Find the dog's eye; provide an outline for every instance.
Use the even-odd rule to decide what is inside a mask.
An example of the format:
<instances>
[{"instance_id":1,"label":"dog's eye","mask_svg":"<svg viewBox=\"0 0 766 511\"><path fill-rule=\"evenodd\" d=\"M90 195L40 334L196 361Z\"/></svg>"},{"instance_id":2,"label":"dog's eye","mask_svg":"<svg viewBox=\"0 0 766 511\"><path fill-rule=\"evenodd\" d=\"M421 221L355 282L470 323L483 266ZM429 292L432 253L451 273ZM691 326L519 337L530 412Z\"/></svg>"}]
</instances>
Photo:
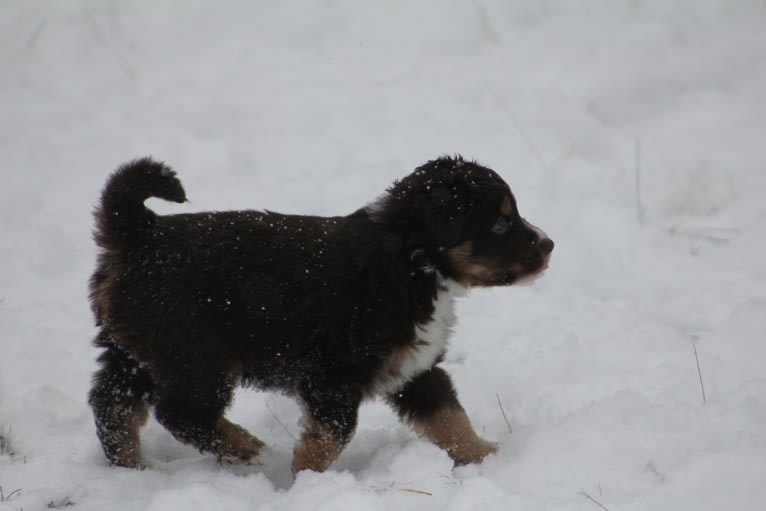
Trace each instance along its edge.
<instances>
[{"instance_id":1,"label":"dog's eye","mask_svg":"<svg viewBox=\"0 0 766 511\"><path fill-rule=\"evenodd\" d=\"M499 216L496 221L492 227L492 232L496 234L503 234L509 229L510 225L509 221L505 217Z\"/></svg>"}]
</instances>

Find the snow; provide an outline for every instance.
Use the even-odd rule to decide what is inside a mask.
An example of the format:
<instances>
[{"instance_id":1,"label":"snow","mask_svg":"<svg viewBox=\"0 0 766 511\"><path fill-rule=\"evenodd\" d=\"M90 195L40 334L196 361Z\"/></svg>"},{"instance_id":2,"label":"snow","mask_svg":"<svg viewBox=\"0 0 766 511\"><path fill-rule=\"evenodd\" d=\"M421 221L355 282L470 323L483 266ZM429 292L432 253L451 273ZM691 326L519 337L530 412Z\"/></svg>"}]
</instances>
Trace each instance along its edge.
<instances>
[{"instance_id":1,"label":"snow","mask_svg":"<svg viewBox=\"0 0 766 511\"><path fill-rule=\"evenodd\" d=\"M3 158L0 191L0 478L2 511L59 508L90 510L286 509L365 510L576 509L644 510L752 510L766 503L766 342L766 216L763 142L766 131L766 6L760 1L538 2L483 0L476 2L211 2L4 1L0 21L0 152ZM85 400L97 353L88 343L95 333L85 289L95 259L91 212L107 174L125 161L151 153L177 170L192 203L148 202L159 213L248 208L327 215L345 214L368 203L418 165L442 154L459 153L493 167L511 184L523 215L557 242L550 268L534 287L474 291L457 303L457 323L446 361L471 420L482 437L502 442L500 451L480 465L453 468L448 456L401 425L384 403L364 405L355 437L328 473L290 475L290 456L298 429L299 407L286 397L241 390L230 414L269 445L261 466L223 466L176 441L152 420L142 432L143 452L151 467L140 472L106 467ZM695 347L706 393L703 403ZM509 434L498 399L514 430Z\"/></svg>"}]
</instances>

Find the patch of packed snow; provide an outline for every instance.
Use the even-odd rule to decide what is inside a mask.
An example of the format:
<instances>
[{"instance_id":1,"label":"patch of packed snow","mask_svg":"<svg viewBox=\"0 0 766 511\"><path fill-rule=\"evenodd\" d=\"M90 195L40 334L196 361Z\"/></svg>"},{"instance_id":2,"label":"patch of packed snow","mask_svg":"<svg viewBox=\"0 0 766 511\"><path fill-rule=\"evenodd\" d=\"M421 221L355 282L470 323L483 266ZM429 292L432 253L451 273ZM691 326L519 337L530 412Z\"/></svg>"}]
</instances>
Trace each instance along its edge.
<instances>
[{"instance_id":1,"label":"patch of packed snow","mask_svg":"<svg viewBox=\"0 0 766 511\"><path fill-rule=\"evenodd\" d=\"M0 152L3 156L0 212L0 511L66 508L89 510L288 509L457 509L590 509L631 510L751 510L766 502L766 315L766 174L763 142L766 131L766 7L763 2L632 1L538 2L487 0L469 3L419 2L125 2L5 0L0 21ZM445 364L478 433L502 444L483 464L453 469L448 455L410 432L381 402L364 405L354 439L328 473L289 474L300 411L294 402L282 396L241 390L229 415L269 444L261 466L225 467L174 440L153 420L142 431L143 451L152 468L136 471L106 467L85 400L97 353L85 286L95 260L91 212L107 174L128 159L150 154L176 168L192 203L149 202L160 213L246 208L337 216L359 208L423 162L445 153L460 153L495 168L512 186L523 214L557 242L550 268L534 287L475 291L457 303L457 323ZM509 434L498 400L514 429Z\"/></svg>"}]
</instances>

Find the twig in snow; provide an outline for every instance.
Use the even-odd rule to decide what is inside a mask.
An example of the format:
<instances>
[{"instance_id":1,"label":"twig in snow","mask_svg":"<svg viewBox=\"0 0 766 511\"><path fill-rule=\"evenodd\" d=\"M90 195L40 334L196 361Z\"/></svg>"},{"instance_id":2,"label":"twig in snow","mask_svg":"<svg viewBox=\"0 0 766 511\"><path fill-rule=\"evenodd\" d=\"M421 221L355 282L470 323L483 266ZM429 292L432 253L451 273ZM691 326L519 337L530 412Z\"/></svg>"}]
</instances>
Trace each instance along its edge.
<instances>
[{"instance_id":1,"label":"twig in snow","mask_svg":"<svg viewBox=\"0 0 766 511\"><path fill-rule=\"evenodd\" d=\"M496 398L502 415L507 426L510 434L513 434L511 425L509 421L505 412L498 394L496 394Z\"/></svg>"},{"instance_id":2,"label":"twig in snow","mask_svg":"<svg viewBox=\"0 0 766 511\"><path fill-rule=\"evenodd\" d=\"M641 196L641 149L640 140L636 138L635 145L635 164L634 168L635 174L635 185L636 207L637 219L640 225L644 223L644 214L645 212Z\"/></svg>"},{"instance_id":3,"label":"twig in snow","mask_svg":"<svg viewBox=\"0 0 766 511\"><path fill-rule=\"evenodd\" d=\"M667 229L667 232L672 235L682 236L692 240L703 240L720 245L729 243L731 238L739 234L739 230L735 228L703 226L692 226L690 227L677 225L673 225Z\"/></svg>"},{"instance_id":4,"label":"twig in snow","mask_svg":"<svg viewBox=\"0 0 766 511\"><path fill-rule=\"evenodd\" d=\"M476 5L478 13L479 21L482 31L490 43L495 44L499 43L499 37L491 22L490 17L487 12L485 8L482 4L478 3Z\"/></svg>"},{"instance_id":5,"label":"twig in snow","mask_svg":"<svg viewBox=\"0 0 766 511\"><path fill-rule=\"evenodd\" d=\"M693 344L693 349L695 357L696 363L701 389L703 400L703 404L707 403L706 402L706 397L703 380L700 367L699 360L696 348L696 344Z\"/></svg>"},{"instance_id":6,"label":"twig in snow","mask_svg":"<svg viewBox=\"0 0 766 511\"><path fill-rule=\"evenodd\" d=\"M289 430L272 409L267 401L265 403L267 409L271 414L272 416L290 437L297 441L297 439Z\"/></svg>"},{"instance_id":7,"label":"twig in snow","mask_svg":"<svg viewBox=\"0 0 766 511\"><path fill-rule=\"evenodd\" d=\"M602 504L597 500L586 492L582 490L579 494L584 497L588 499L597 505L602 509L605 511L609 511L609 509Z\"/></svg>"},{"instance_id":8,"label":"twig in snow","mask_svg":"<svg viewBox=\"0 0 766 511\"><path fill-rule=\"evenodd\" d=\"M34 46L42 33L46 25L46 20L43 20L38 23L33 31L27 40L24 46L24 50L28 50Z\"/></svg>"},{"instance_id":9,"label":"twig in snow","mask_svg":"<svg viewBox=\"0 0 766 511\"><path fill-rule=\"evenodd\" d=\"M373 486L372 488L375 492L380 493L391 490L394 490L402 492L428 496L432 496L433 494L426 491L409 488L404 488L396 487L394 481L387 487L377 487Z\"/></svg>"},{"instance_id":10,"label":"twig in snow","mask_svg":"<svg viewBox=\"0 0 766 511\"><path fill-rule=\"evenodd\" d=\"M5 502L11 500L14 496L19 495L21 494L22 490L21 488L12 491L7 495L4 494L2 486L0 486L0 502Z\"/></svg>"},{"instance_id":11,"label":"twig in snow","mask_svg":"<svg viewBox=\"0 0 766 511\"><path fill-rule=\"evenodd\" d=\"M404 492L413 493L421 495L432 496L432 493L426 491L414 489L406 488L397 488L398 491Z\"/></svg>"}]
</instances>

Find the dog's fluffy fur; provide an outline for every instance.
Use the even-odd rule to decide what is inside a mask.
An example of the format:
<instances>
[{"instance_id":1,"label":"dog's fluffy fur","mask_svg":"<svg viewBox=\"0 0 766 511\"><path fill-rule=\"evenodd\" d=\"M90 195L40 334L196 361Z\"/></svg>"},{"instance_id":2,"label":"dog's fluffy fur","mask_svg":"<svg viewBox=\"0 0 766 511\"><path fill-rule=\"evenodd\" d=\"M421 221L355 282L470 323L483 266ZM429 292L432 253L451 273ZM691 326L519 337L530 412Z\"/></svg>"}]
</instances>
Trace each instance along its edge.
<instances>
[{"instance_id":1,"label":"dog's fluffy fur","mask_svg":"<svg viewBox=\"0 0 766 511\"><path fill-rule=\"evenodd\" d=\"M90 284L90 297L99 330L95 344L103 350L90 395L98 435L109 463L141 468L139 430L153 407L157 420L179 440L229 461L249 461L256 457L264 444L241 427L223 417L237 385L279 390L295 397L304 409L303 431L294 451L293 470L324 470L334 461L354 433L360 401L381 394L404 421L446 451L458 463L478 462L497 449L473 431L448 374L440 367L453 321L453 301L470 287L508 285L536 277L546 268L554 242L521 218L508 185L493 170L457 157L444 157L427 163L394 185L377 201L346 216L325 218L258 211L219 212L158 216L143 205L149 196L181 203L187 199L180 183L168 165L145 158L125 164L109 178L96 213L95 239L101 251Z\"/></svg>"}]
</instances>

